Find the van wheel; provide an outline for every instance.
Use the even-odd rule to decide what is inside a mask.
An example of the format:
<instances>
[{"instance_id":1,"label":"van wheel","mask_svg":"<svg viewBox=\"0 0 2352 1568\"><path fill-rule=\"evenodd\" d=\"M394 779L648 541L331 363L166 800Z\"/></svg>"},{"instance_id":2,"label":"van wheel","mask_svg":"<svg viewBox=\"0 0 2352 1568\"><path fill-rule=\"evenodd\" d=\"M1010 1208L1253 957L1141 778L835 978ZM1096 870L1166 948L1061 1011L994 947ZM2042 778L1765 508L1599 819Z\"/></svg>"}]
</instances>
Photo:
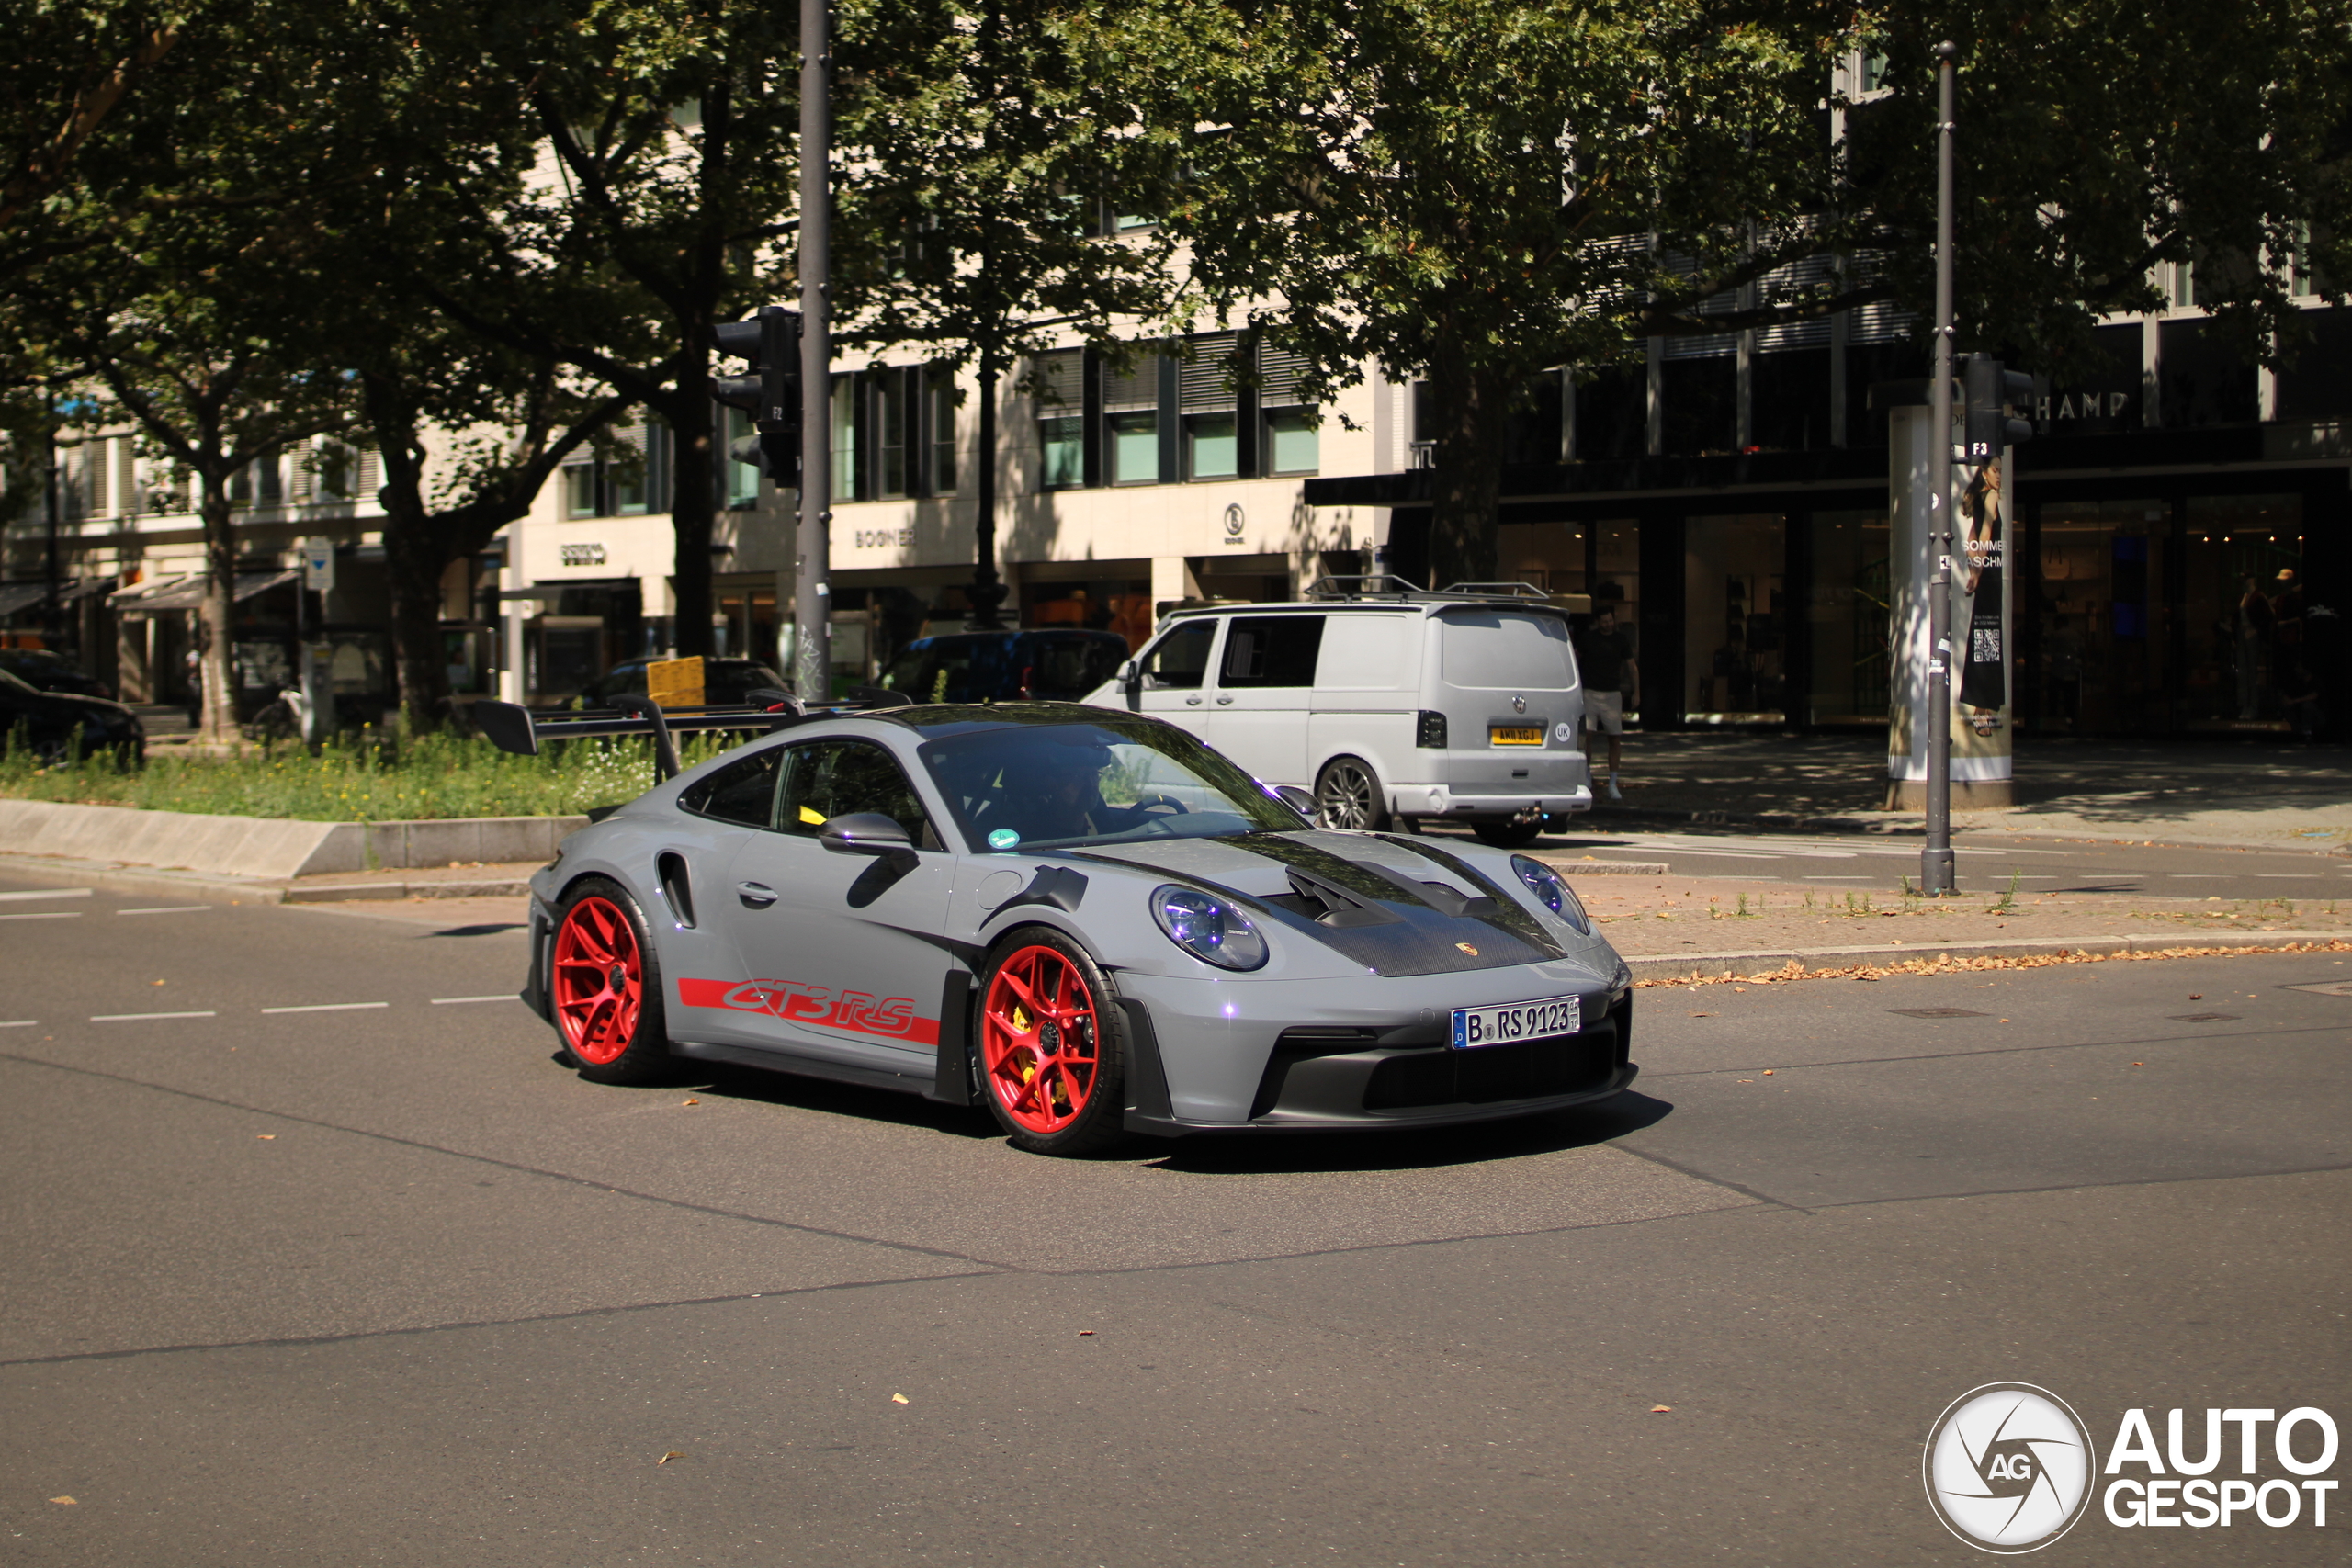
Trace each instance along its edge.
<instances>
[{"instance_id":1,"label":"van wheel","mask_svg":"<svg viewBox=\"0 0 2352 1568\"><path fill-rule=\"evenodd\" d=\"M1481 842L1496 848L1518 849L1533 842L1541 834L1544 825L1541 818L1522 823L1508 818L1484 818L1472 823L1473 833Z\"/></svg>"},{"instance_id":2,"label":"van wheel","mask_svg":"<svg viewBox=\"0 0 2352 1568\"><path fill-rule=\"evenodd\" d=\"M1328 762L1317 776L1315 794L1320 826L1329 829L1377 831L1385 829L1390 821L1385 790L1371 765L1352 756L1343 756Z\"/></svg>"}]
</instances>

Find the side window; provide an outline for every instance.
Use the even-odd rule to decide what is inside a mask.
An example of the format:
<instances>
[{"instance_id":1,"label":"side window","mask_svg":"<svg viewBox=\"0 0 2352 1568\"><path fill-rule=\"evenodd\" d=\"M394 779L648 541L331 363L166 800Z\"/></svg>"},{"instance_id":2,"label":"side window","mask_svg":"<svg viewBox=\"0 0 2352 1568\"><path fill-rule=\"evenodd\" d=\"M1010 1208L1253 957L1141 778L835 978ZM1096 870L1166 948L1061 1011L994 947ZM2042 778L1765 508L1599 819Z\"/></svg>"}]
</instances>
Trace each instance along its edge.
<instances>
[{"instance_id":1,"label":"side window","mask_svg":"<svg viewBox=\"0 0 2352 1568\"><path fill-rule=\"evenodd\" d=\"M814 838L832 817L863 812L878 813L899 823L920 848L940 847L922 803L898 762L880 747L860 740L823 740L786 748L789 762L775 823L778 831Z\"/></svg>"},{"instance_id":2,"label":"side window","mask_svg":"<svg viewBox=\"0 0 2352 1568\"><path fill-rule=\"evenodd\" d=\"M1281 616L1238 617L1233 621L1227 637L1221 672L1222 684L1227 688L1310 687L1315 684L1317 659L1326 617L1319 615L1295 615Z\"/></svg>"},{"instance_id":3,"label":"side window","mask_svg":"<svg viewBox=\"0 0 2352 1568\"><path fill-rule=\"evenodd\" d=\"M1204 619L1182 625L1154 646L1145 657L1141 667L1146 689L1197 689L1203 684L1216 628L1216 620Z\"/></svg>"},{"instance_id":4,"label":"side window","mask_svg":"<svg viewBox=\"0 0 2352 1568\"><path fill-rule=\"evenodd\" d=\"M761 828L769 827L783 748L773 746L739 759L697 781L680 795L680 804L683 809L719 820Z\"/></svg>"}]
</instances>

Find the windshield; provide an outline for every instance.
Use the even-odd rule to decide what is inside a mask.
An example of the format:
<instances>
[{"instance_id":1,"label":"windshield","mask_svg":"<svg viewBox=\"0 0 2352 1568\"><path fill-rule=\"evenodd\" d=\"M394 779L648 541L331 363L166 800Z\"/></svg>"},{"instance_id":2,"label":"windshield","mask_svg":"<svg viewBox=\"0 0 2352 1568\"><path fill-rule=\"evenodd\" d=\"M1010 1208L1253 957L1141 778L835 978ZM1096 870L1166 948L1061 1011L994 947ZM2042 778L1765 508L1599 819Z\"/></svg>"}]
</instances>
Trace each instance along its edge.
<instances>
[{"instance_id":1,"label":"windshield","mask_svg":"<svg viewBox=\"0 0 2352 1568\"><path fill-rule=\"evenodd\" d=\"M1148 720L1108 717L1100 722L991 729L928 742L919 751L970 844L977 850L1071 848L1172 837L1205 837L1250 831L1296 831L1304 822L1239 770L1185 732Z\"/></svg>"}]
</instances>

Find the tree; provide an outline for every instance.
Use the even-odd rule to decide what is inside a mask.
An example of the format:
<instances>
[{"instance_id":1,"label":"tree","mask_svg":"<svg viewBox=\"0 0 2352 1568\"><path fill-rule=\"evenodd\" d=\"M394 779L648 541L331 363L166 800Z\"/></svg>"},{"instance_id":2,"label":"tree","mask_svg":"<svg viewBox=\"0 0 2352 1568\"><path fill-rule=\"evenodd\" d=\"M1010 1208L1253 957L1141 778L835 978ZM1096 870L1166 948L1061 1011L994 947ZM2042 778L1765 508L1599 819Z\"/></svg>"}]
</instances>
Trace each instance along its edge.
<instances>
[{"instance_id":1,"label":"tree","mask_svg":"<svg viewBox=\"0 0 2352 1568\"><path fill-rule=\"evenodd\" d=\"M0 231L65 186L73 178L74 157L128 96L179 44L190 6L95 0L64 6L50 0L8 0L0 31L10 42L0 66Z\"/></svg>"},{"instance_id":2,"label":"tree","mask_svg":"<svg viewBox=\"0 0 2352 1568\"><path fill-rule=\"evenodd\" d=\"M775 285L762 256L788 231L796 175L790 151L797 114L790 8L744 0L543 0L489 10L461 45L477 91L510 105L545 153L537 174L495 202L460 196L432 247L408 253L407 285L474 334L534 362L568 366L661 416L673 437L675 645L682 656L712 651L711 545L718 474L710 367L716 324L741 316ZM473 190L477 176L456 151L435 177L455 193Z\"/></svg>"},{"instance_id":3,"label":"tree","mask_svg":"<svg viewBox=\"0 0 2352 1568\"><path fill-rule=\"evenodd\" d=\"M1092 54L1084 8L1063 0L933 0L869 13L849 40L842 138L856 148L857 176L842 193L842 292L844 346L922 344L943 364L978 371L975 564L968 596L975 622L993 626L1006 591L995 560L1000 385L1019 363L1074 330L1091 342L1110 344L1120 324L1163 315L1174 292L1167 233L1105 234L1117 202L1149 203L1170 143L1136 135L1142 116L1115 62Z\"/></svg>"}]
</instances>

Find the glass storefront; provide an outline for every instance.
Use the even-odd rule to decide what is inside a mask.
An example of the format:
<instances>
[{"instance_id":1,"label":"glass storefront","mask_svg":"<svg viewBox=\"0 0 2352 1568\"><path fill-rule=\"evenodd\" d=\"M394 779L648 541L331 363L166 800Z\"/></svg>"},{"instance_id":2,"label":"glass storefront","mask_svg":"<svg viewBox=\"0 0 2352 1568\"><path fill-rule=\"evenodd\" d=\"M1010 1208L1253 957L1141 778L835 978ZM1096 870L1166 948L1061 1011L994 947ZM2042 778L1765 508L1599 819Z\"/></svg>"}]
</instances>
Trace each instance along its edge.
<instances>
[{"instance_id":1,"label":"glass storefront","mask_svg":"<svg viewBox=\"0 0 2352 1568\"><path fill-rule=\"evenodd\" d=\"M2167 507L2155 499L2046 502L2041 510L2037 643L2030 673L2039 699L2033 728L2050 734L2118 734L2163 729L2167 716L2163 673L2173 619L2163 589L2171 562Z\"/></svg>"},{"instance_id":2,"label":"glass storefront","mask_svg":"<svg viewBox=\"0 0 2352 1568\"><path fill-rule=\"evenodd\" d=\"M1786 555L1786 519L1779 513L1757 515L1692 516L1684 521L1684 710L1688 722L1707 724L1781 722L1785 720L1785 641L1782 623Z\"/></svg>"},{"instance_id":3,"label":"glass storefront","mask_svg":"<svg viewBox=\"0 0 2352 1568\"><path fill-rule=\"evenodd\" d=\"M1811 575L1806 596L1811 669L1807 706L1810 722L1816 725L1884 725L1889 703L1890 567L1891 532L1887 514L1882 510L1817 513L1809 516Z\"/></svg>"},{"instance_id":4,"label":"glass storefront","mask_svg":"<svg viewBox=\"0 0 2352 1568\"><path fill-rule=\"evenodd\" d=\"M2183 720L2190 729L2308 732L2318 719L2318 682L2305 636L2301 496L2294 494L2189 497L2187 504L2183 549L2187 569Z\"/></svg>"}]
</instances>

